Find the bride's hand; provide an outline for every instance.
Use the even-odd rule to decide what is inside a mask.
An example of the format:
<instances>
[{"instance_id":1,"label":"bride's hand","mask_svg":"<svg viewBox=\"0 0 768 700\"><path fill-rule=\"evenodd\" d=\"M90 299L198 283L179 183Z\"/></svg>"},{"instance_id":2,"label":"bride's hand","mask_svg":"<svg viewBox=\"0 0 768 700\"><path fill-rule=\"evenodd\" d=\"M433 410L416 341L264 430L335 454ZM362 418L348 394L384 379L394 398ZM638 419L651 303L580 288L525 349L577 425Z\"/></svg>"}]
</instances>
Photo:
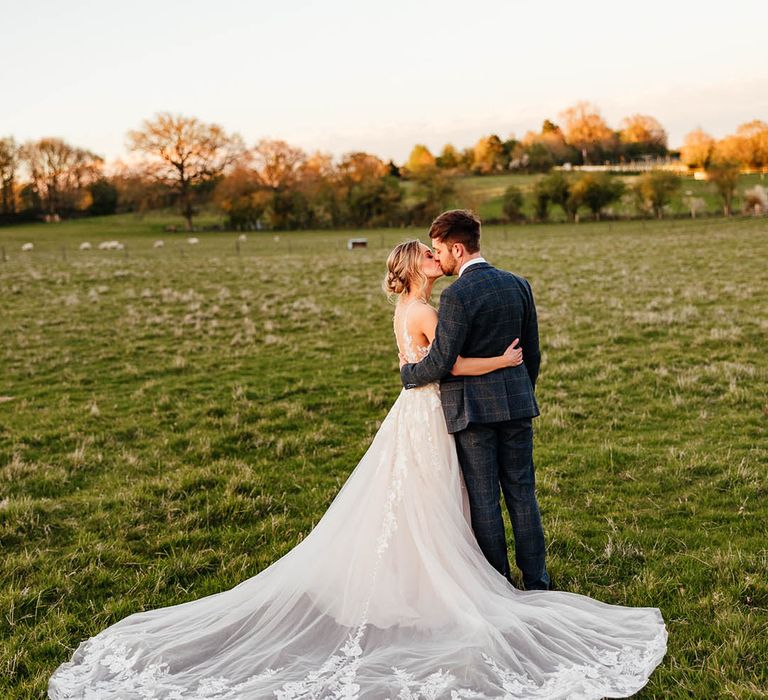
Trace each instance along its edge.
<instances>
[{"instance_id":1,"label":"bride's hand","mask_svg":"<svg viewBox=\"0 0 768 700\"><path fill-rule=\"evenodd\" d=\"M512 367L522 364L523 360L523 356L522 349L518 348L519 339L517 337L507 348L504 352L503 356L507 362L507 366Z\"/></svg>"}]
</instances>

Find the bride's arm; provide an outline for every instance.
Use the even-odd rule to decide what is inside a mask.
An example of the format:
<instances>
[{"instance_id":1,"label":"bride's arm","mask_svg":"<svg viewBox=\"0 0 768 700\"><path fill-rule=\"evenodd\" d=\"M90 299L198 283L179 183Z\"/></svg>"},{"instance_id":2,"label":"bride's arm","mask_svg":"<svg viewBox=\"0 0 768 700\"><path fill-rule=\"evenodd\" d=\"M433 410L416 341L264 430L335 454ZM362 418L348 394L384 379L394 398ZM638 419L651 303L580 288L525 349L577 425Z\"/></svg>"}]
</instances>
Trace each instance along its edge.
<instances>
[{"instance_id":1,"label":"bride's arm","mask_svg":"<svg viewBox=\"0 0 768 700\"><path fill-rule=\"evenodd\" d=\"M450 372L453 376L476 376L488 373L507 367L517 366L523 362L522 350L517 347L520 339L515 339L507 348L503 355L487 358L458 356ZM433 307L426 306L419 308L413 319L414 325L413 330L424 335L430 343L434 340L438 316ZM401 366L404 361L401 357Z\"/></svg>"},{"instance_id":2,"label":"bride's arm","mask_svg":"<svg viewBox=\"0 0 768 700\"><path fill-rule=\"evenodd\" d=\"M487 358L458 356L456 362L451 370L451 374L455 376L476 376L485 374L503 368L516 366L522 363L522 350L517 347L520 339L516 339L508 346L503 355Z\"/></svg>"}]
</instances>

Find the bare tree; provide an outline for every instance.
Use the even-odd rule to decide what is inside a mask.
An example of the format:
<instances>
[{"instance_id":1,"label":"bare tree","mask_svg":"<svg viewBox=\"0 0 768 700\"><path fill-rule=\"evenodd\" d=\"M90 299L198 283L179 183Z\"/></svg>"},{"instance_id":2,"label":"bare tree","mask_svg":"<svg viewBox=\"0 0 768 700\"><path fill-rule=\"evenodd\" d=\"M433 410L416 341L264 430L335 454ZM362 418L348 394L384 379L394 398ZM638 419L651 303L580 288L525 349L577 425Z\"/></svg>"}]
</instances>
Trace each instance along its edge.
<instances>
[{"instance_id":1,"label":"bare tree","mask_svg":"<svg viewBox=\"0 0 768 700\"><path fill-rule=\"evenodd\" d=\"M302 167L306 163L307 155L302 149L293 146L282 140L261 139L249 154L255 165L262 182L268 187L275 189L283 188L295 183Z\"/></svg>"},{"instance_id":2,"label":"bare tree","mask_svg":"<svg viewBox=\"0 0 768 700\"><path fill-rule=\"evenodd\" d=\"M20 162L20 148L16 143L13 137L0 138L0 213L5 214L14 214L16 210L15 203L15 181Z\"/></svg>"},{"instance_id":3,"label":"bare tree","mask_svg":"<svg viewBox=\"0 0 768 700\"><path fill-rule=\"evenodd\" d=\"M44 138L37 141L26 143L21 150L21 157L28 169L33 188L47 214L59 214L63 211L81 208L87 187L101 177L103 169L103 158L85 149L75 147L58 138Z\"/></svg>"},{"instance_id":4,"label":"bare tree","mask_svg":"<svg viewBox=\"0 0 768 700\"><path fill-rule=\"evenodd\" d=\"M236 134L227 134L219 125L204 123L195 118L159 112L152 120L145 120L141 129L129 132L128 143L130 150L144 154L148 158L146 165L148 174L174 188L178 195L187 230L191 230L194 215L193 188L217 177L236 162L244 150L241 138Z\"/></svg>"}]
</instances>

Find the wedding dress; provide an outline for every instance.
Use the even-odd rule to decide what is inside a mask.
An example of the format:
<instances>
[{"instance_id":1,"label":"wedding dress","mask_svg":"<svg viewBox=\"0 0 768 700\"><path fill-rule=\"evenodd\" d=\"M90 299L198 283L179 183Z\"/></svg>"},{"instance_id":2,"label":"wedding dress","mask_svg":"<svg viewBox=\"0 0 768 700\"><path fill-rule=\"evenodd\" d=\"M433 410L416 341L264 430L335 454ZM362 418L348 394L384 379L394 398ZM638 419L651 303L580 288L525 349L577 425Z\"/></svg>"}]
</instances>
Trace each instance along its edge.
<instances>
[{"instance_id":1,"label":"wedding dress","mask_svg":"<svg viewBox=\"0 0 768 700\"><path fill-rule=\"evenodd\" d=\"M471 531L468 502L452 435L446 430L437 383L401 392L367 450L319 522L304 540L272 565L229 590L181 604L132 614L79 644L70 661L61 664L48 681L49 698L196 700L254 699L299 700L334 698L421 700L485 698L532 699L627 697L642 688L666 652L667 632L659 609L612 606L573 592L517 590L486 561ZM430 349L413 344L404 318L397 344L409 361L419 361Z\"/></svg>"}]
</instances>

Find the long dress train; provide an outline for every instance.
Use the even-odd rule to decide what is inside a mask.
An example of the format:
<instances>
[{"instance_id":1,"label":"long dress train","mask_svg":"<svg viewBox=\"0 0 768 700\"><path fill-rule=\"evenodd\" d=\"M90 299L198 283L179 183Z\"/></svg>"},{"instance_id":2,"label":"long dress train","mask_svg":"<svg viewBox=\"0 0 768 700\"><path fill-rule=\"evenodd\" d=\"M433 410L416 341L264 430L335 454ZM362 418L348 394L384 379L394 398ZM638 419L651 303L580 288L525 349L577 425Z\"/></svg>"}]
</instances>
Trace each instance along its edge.
<instances>
[{"instance_id":1,"label":"long dress train","mask_svg":"<svg viewBox=\"0 0 768 700\"><path fill-rule=\"evenodd\" d=\"M659 609L609 605L579 594L556 591L519 591L486 561L471 531L467 498L452 436L446 430L437 383L401 392L365 453L321 519L305 539L272 565L227 591L177 605L132 614L79 644L70 660L61 664L49 679L49 699L218 700L356 698L363 700L422 700L482 698L531 699L626 697L641 689L666 652L667 632ZM413 344L405 321L398 344L411 362L422 358L428 349Z\"/></svg>"}]
</instances>

